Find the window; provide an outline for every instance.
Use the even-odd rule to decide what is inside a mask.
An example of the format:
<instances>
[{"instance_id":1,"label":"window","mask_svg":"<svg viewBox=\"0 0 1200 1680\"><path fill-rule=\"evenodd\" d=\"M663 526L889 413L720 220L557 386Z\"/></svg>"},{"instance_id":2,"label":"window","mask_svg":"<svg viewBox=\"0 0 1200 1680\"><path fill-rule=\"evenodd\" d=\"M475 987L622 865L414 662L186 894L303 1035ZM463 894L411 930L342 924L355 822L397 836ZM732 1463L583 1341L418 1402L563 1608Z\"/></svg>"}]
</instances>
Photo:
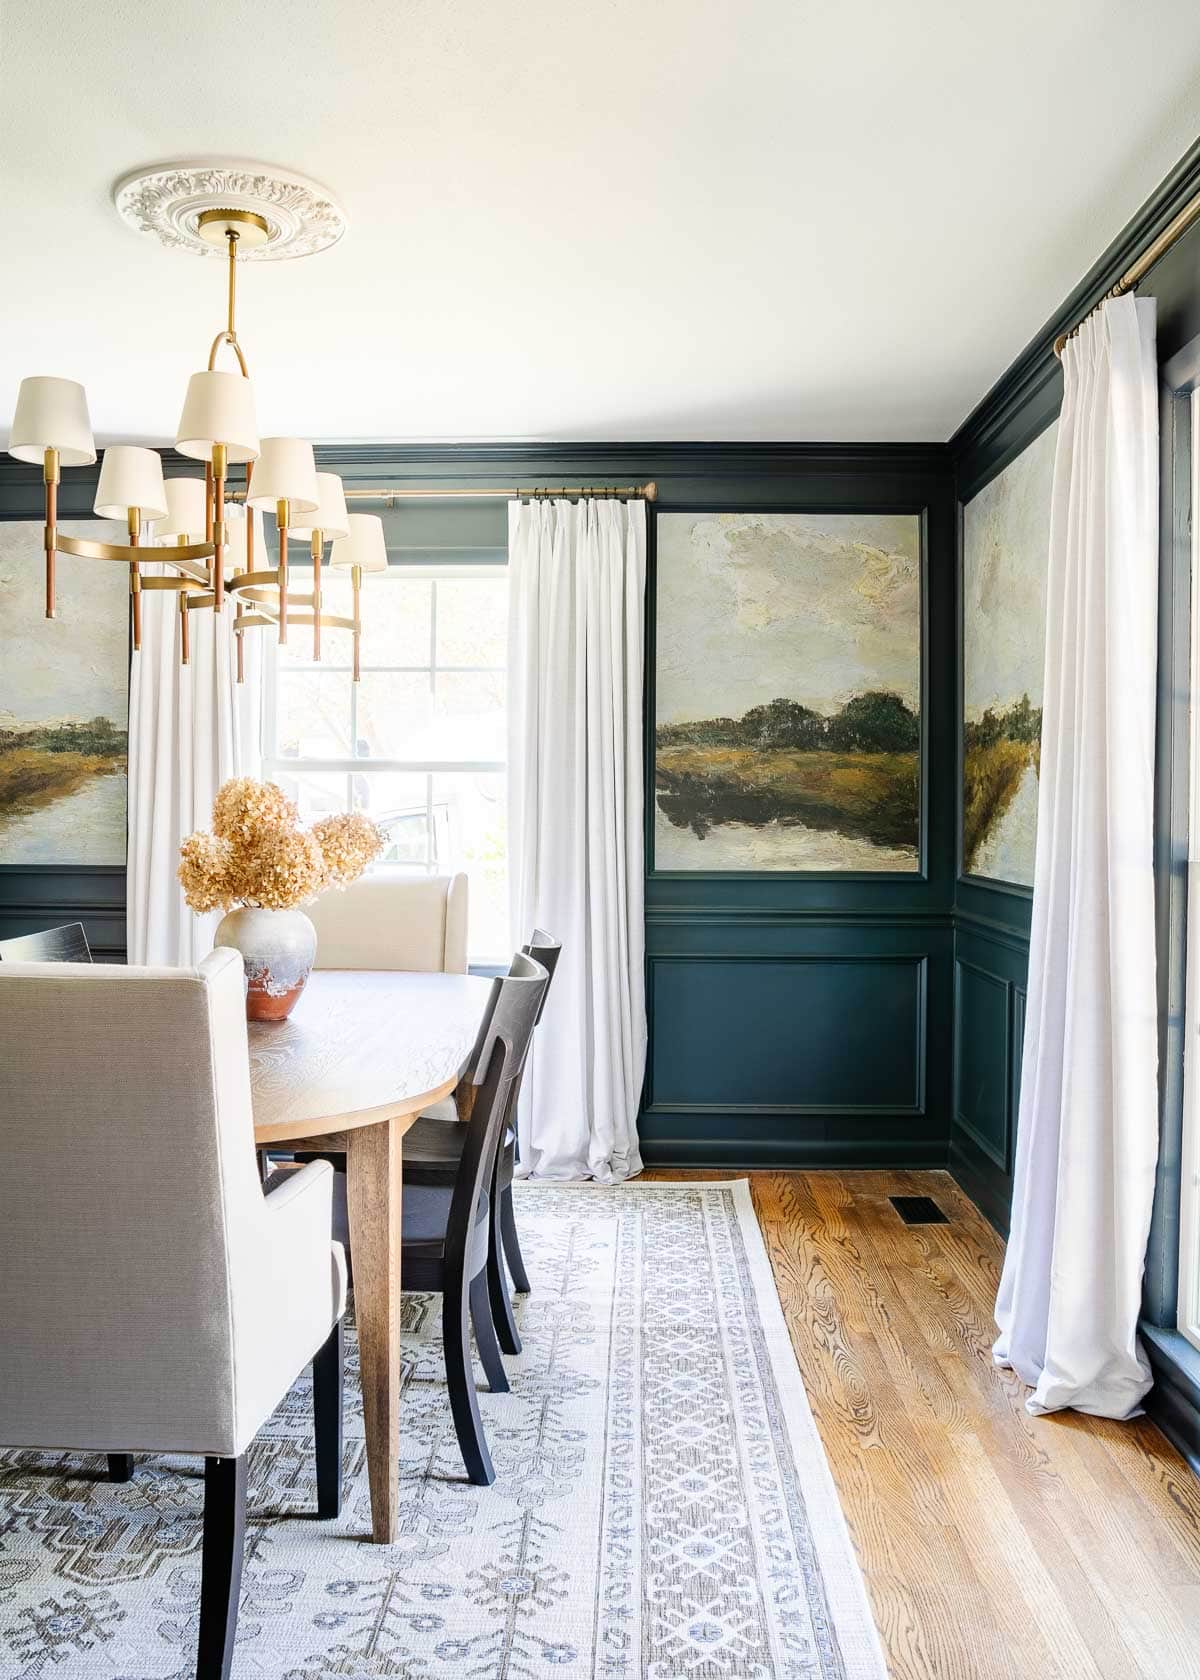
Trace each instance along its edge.
<instances>
[{"instance_id":1,"label":"window","mask_svg":"<svg viewBox=\"0 0 1200 1680\"><path fill-rule=\"evenodd\" d=\"M364 579L361 682L351 682L349 635L323 629L322 661L312 663L309 627L294 626L284 649L270 639L265 772L296 800L306 822L336 811L361 810L388 829L389 846L376 868L436 875L462 869L470 878L470 961L490 964L508 959L506 860L506 656L507 574L496 566L391 569ZM350 581L329 571L321 583L325 611L349 615Z\"/></svg>"}]
</instances>

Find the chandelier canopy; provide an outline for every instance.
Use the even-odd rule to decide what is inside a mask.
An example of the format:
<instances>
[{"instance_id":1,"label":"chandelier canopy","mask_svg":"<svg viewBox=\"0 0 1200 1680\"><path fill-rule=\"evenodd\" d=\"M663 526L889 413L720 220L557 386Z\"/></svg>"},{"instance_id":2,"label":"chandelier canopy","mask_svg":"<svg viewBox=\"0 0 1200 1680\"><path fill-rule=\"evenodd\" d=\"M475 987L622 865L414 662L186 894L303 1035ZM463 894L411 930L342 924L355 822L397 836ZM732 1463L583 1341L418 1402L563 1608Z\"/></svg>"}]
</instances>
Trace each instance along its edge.
<instances>
[{"instance_id":1,"label":"chandelier canopy","mask_svg":"<svg viewBox=\"0 0 1200 1680\"><path fill-rule=\"evenodd\" d=\"M76 382L38 375L21 382L8 452L15 458L44 466L46 617L55 617L55 559L58 552L128 565L134 650L142 646L142 592L163 589L178 594L180 656L189 662L189 615L199 608L223 612L227 593L234 598L238 678L242 681L244 636L253 629L274 628L284 644L291 623L311 627L313 659L321 658L321 628L348 630L353 638L353 680L360 675L362 574L388 565L380 518L348 514L341 478L317 471L311 442L291 437L259 437L249 369L235 327L238 258L277 259L323 249L342 233L345 219L327 197L299 176L254 173L254 166L171 166L124 179L115 193L123 217L172 246L210 254L223 248L227 263L227 323L212 341L206 367L190 377L175 440L175 451L203 465L204 475L166 478L156 449L121 444L105 449L93 509L99 517L125 521L128 543L104 543L59 532L57 500L61 469L91 465L97 459L84 388ZM322 568L325 544L332 543L331 563L351 571L353 614L349 618L323 611ZM288 538L307 540L312 564L312 589L300 592L290 586ZM263 514L275 517L278 543L273 564L263 536ZM216 367L222 349L232 353L237 369ZM230 479L230 467L242 469L240 487Z\"/></svg>"}]
</instances>

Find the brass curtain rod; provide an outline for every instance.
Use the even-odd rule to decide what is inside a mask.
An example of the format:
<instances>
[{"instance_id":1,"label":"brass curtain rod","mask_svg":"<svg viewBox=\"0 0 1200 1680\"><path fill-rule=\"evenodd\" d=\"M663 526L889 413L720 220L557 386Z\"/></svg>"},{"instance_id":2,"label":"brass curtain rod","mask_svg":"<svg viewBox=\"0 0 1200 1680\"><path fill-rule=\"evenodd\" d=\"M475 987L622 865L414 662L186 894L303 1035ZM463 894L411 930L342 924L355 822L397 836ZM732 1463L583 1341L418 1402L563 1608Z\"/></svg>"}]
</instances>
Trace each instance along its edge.
<instances>
[{"instance_id":1,"label":"brass curtain rod","mask_svg":"<svg viewBox=\"0 0 1200 1680\"><path fill-rule=\"evenodd\" d=\"M654 480L643 484L626 486L595 486L468 488L457 489L436 487L362 488L345 487L345 498L382 501L390 507L396 501L410 499L435 499L442 500L475 499L508 500L522 498L539 499L562 498L640 499L651 502L657 500L658 486ZM227 492L227 500L244 501L245 490Z\"/></svg>"},{"instance_id":2,"label":"brass curtain rod","mask_svg":"<svg viewBox=\"0 0 1200 1680\"><path fill-rule=\"evenodd\" d=\"M1054 342L1054 354L1061 359L1065 346L1078 332L1087 319L1106 302L1127 294L1135 288L1151 269L1200 217L1200 192L1190 200L1083 318L1067 332L1059 335Z\"/></svg>"}]
</instances>

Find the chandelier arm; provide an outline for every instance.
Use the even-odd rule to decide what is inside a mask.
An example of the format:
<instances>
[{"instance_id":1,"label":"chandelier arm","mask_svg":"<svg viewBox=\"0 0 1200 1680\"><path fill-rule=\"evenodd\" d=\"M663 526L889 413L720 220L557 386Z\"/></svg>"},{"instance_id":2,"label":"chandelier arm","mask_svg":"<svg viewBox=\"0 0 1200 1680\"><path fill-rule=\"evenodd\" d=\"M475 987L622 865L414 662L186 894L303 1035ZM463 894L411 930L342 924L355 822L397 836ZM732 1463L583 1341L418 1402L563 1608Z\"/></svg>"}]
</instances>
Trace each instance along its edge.
<instances>
[{"instance_id":1,"label":"chandelier arm","mask_svg":"<svg viewBox=\"0 0 1200 1680\"><path fill-rule=\"evenodd\" d=\"M140 580L140 590L166 590L194 596L206 591L207 583L190 577L168 576L142 576Z\"/></svg>"},{"instance_id":2,"label":"chandelier arm","mask_svg":"<svg viewBox=\"0 0 1200 1680\"><path fill-rule=\"evenodd\" d=\"M56 533L55 550L83 558L109 560L127 564L147 558L144 547L127 544L112 544ZM207 571L188 565L193 561L209 559L213 553L212 543L174 545L155 550L152 559L172 565L194 576L206 586L211 582Z\"/></svg>"},{"instance_id":3,"label":"chandelier arm","mask_svg":"<svg viewBox=\"0 0 1200 1680\"><path fill-rule=\"evenodd\" d=\"M273 589L278 589L278 572L273 568L256 571L242 571L228 581L227 588L230 593L243 594L249 599L258 599L250 591L261 586L269 586Z\"/></svg>"}]
</instances>

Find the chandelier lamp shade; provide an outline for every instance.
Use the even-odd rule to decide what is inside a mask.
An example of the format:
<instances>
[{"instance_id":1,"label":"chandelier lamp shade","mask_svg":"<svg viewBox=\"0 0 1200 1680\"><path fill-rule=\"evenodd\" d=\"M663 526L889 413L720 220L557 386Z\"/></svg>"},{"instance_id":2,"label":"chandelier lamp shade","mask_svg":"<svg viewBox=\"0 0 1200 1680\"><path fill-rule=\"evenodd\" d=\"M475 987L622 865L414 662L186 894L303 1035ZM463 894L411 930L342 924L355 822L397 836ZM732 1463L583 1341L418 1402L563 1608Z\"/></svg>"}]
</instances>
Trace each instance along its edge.
<instances>
[{"instance_id":1,"label":"chandelier lamp shade","mask_svg":"<svg viewBox=\"0 0 1200 1680\"><path fill-rule=\"evenodd\" d=\"M312 183L246 172L251 168L171 165L118 182L115 201L123 218L172 247L226 256L226 324L212 341L206 366L189 377L175 440L177 454L201 465L192 473L164 478L162 455L154 448L115 443L103 451L94 505L96 516L124 523L127 541L110 543L66 535L58 529L58 492L62 469L93 465L98 459L83 385L49 375L25 378L20 384L7 452L18 460L42 465L45 490L45 613L54 618L58 553L124 564L129 571L133 650L142 648L142 592L165 589L179 595L179 655L189 659L189 614L198 609L225 611L227 593L234 603L239 681L243 675L244 634L272 627L283 644L290 621L312 627L314 658L320 659L322 627L352 632L358 680L362 567L352 566L354 615L348 618L323 612L321 582L324 545L350 542L353 532L340 477L316 471L313 446L301 438L259 436L254 391L235 323L238 256L269 260L306 254L334 243L345 227L340 212ZM310 543L313 589L301 592L289 588L288 535ZM275 516L278 547L273 563L263 536L263 514ZM215 365L224 350L237 367ZM182 184L192 195L177 203Z\"/></svg>"}]
</instances>

